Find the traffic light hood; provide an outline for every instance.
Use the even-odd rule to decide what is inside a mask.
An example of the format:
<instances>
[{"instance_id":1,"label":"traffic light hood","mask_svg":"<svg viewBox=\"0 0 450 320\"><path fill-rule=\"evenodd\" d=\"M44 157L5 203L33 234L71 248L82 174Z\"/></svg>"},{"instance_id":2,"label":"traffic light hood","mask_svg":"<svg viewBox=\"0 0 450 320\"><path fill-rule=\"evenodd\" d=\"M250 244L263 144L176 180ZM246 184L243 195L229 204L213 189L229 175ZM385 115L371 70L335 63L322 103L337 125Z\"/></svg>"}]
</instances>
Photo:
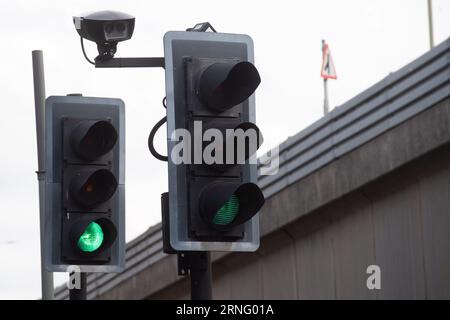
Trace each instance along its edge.
<instances>
[{"instance_id":1,"label":"traffic light hood","mask_svg":"<svg viewBox=\"0 0 450 320\"><path fill-rule=\"evenodd\" d=\"M244 61L234 61L232 62L225 62L215 63L206 68L202 73L200 77L198 90L200 99L212 110L219 113L231 108L236 105L243 102L251 96L259 85L261 81L258 71L252 63Z\"/></svg>"}]
</instances>

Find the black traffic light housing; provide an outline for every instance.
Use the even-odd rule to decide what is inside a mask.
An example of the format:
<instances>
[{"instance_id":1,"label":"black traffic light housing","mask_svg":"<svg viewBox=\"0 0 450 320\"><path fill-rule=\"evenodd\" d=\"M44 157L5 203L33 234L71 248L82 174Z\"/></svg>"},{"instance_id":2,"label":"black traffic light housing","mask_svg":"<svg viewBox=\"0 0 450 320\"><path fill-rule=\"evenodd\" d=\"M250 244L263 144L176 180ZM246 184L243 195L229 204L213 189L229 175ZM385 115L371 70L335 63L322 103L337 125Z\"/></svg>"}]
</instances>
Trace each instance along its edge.
<instances>
[{"instance_id":1,"label":"black traffic light housing","mask_svg":"<svg viewBox=\"0 0 450 320\"><path fill-rule=\"evenodd\" d=\"M124 267L125 236L124 219L124 152L125 134L124 103L118 99L71 96L51 96L46 101L46 193L45 245L46 268L50 271L66 271L70 265L78 265L82 272L120 272Z\"/></svg>"},{"instance_id":2,"label":"black traffic light housing","mask_svg":"<svg viewBox=\"0 0 450 320\"><path fill-rule=\"evenodd\" d=\"M254 93L261 80L258 72L253 63L253 44L251 38L245 35L199 32L167 32L164 38L168 132L169 180L170 244L173 249L181 251L255 251L259 245L259 218L257 213L264 203L264 197L256 182L256 159L255 154L263 139L255 123L255 112ZM191 149L189 156L183 159L190 159L189 163L180 163L174 151L179 143L187 143ZM243 148L227 147L227 143L236 142L240 139L233 134L239 131L244 132ZM175 130L187 131L190 139L189 143L178 137ZM203 157L208 150L214 158L213 162ZM253 135L248 136L244 134L252 131ZM223 136L220 141L215 135ZM200 144L197 138L201 135Z\"/></svg>"}]
</instances>

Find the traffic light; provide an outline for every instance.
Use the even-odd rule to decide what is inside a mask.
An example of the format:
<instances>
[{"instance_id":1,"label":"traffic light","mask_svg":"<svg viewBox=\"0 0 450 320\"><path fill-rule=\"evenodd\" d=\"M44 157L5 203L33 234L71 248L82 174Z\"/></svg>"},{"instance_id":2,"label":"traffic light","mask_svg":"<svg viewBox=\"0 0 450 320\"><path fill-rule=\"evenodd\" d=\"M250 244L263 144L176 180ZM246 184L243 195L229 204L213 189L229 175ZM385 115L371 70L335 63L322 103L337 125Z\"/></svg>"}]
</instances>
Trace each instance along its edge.
<instances>
[{"instance_id":1,"label":"traffic light","mask_svg":"<svg viewBox=\"0 0 450 320\"><path fill-rule=\"evenodd\" d=\"M261 81L259 73L253 63L253 44L251 38L245 35L207 32L167 32L164 38L167 110L169 189L169 214L170 244L173 249L180 251L255 251L259 245L259 219L258 212L265 201L261 190L256 184L257 175L256 152L262 142L262 135L255 123L255 103L253 94Z\"/></svg>"},{"instance_id":2,"label":"traffic light","mask_svg":"<svg viewBox=\"0 0 450 320\"><path fill-rule=\"evenodd\" d=\"M46 133L46 193L45 245L46 267L49 271L66 271L69 266L78 265L81 272L120 272L124 267L125 240L124 195L124 178L125 134L124 103L118 99L86 97L75 96L52 96L46 99L45 127Z\"/></svg>"}]
</instances>

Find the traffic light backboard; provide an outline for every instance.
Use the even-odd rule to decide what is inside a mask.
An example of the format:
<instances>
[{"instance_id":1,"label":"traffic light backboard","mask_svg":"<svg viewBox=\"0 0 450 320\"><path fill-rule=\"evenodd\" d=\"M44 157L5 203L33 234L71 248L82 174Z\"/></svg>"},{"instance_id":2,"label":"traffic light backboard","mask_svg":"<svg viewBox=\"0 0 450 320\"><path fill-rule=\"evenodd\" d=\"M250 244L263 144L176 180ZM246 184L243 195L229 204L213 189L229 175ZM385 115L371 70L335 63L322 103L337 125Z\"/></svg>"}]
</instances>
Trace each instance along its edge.
<instances>
[{"instance_id":1,"label":"traffic light backboard","mask_svg":"<svg viewBox=\"0 0 450 320\"><path fill-rule=\"evenodd\" d=\"M46 99L45 120L45 150L46 154L45 191L46 197L44 235L46 268L50 271L67 271L68 266L77 265L81 272L120 272L124 267L125 239L124 179L125 175L125 122L124 103L119 99L72 96L52 96Z\"/></svg>"},{"instance_id":2,"label":"traffic light backboard","mask_svg":"<svg viewBox=\"0 0 450 320\"><path fill-rule=\"evenodd\" d=\"M259 245L259 221L258 212L264 202L264 197L257 184L256 151L262 142L262 136L255 123L255 102L253 94L261 80L258 72L253 63L253 43L250 37L245 35L204 32L167 32L164 37L167 110L169 188L169 223L171 247L179 251L255 251Z\"/></svg>"}]
</instances>

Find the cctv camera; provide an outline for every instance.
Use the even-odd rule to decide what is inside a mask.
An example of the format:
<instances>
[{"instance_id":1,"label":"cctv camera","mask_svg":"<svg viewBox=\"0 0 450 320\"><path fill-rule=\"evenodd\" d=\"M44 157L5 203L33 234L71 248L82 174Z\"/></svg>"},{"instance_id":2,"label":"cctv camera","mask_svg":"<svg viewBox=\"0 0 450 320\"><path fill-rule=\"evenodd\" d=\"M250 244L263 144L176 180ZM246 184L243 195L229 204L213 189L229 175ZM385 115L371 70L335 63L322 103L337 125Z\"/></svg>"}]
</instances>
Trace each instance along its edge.
<instances>
[{"instance_id":1,"label":"cctv camera","mask_svg":"<svg viewBox=\"0 0 450 320\"><path fill-rule=\"evenodd\" d=\"M125 13L114 11L99 11L72 18L78 33L81 37L96 43L99 54L95 59L97 61L111 60L116 52L118 42L127 40L131 38L134 30L135 21L135 17Z\"/></svg>"}]
</instances>

